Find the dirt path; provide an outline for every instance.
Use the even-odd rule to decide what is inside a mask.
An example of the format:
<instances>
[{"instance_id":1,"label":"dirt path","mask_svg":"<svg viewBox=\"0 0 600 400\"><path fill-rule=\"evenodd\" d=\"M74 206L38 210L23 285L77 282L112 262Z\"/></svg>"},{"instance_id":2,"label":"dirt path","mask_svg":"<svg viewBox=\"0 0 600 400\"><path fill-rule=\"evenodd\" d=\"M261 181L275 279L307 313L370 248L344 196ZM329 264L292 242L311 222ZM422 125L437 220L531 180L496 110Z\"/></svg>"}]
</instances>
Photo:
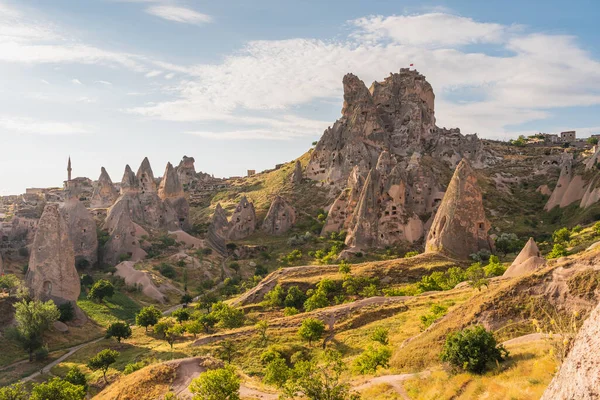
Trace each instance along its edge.
<instances>
[{"instance_id":1,"label":"dirt path","mask_svg":"<svg viewBox=\"0 0 600 400\"><path fill-rule=\"evenodd\" d=\"M21 382L27 382L33 379L38 376L42 373L48 373L50 370L52 368L72 355L79 350L87 346L98 342L104 338L99 338L92 341L88 342L69 348L67 353L42 368L41 371L36 372L26 377L21 379Z\"/></svg>"},{"instance_id":2,"label":"dirt path","mask_svg":"<svg viewBox=\"0 0 600 400\"><path fill-rule=\"evenodd\" d=\"M351 389L358 391L361 391L373 386L380 384L387 384L394 388L399 395L405 400L410 400L408 394L404 388L401 382L411 379L419 377L425 377L429 376L430 372L428 371L417 373L404 374L392 375L386 375L373 378L357 386L355 386Z\"/></svg>"}]
</instances>

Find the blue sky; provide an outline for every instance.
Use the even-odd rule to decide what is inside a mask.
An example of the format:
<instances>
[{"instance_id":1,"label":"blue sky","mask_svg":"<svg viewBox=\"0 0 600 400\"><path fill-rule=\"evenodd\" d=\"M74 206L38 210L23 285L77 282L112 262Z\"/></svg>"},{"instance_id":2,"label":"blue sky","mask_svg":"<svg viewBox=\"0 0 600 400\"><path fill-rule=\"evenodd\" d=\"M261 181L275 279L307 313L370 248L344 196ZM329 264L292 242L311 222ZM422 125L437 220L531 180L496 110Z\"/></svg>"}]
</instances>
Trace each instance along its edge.
<instances>
[{"instance_id":1,"label":"blue sky","mask_svg":"<svg viewBox=\"0 0 600 400\"><path fill-rule=\"evenodd\" d=\"M580 137L600 132L600 33L597 27L600 1L428 1L348 0L344 1L228 0L217 1L165 0L0 0L0 194L19 193L27 187L60 185L65 176L66 158L72 156L75 175L96 179L104 165L115 182L120 180L126 163L136 169L145 155L149 157L156 175L161 175L168 160L176 165L184 154L195 157L197 169L220 176L242 175L246 169L262 170L301 155L339 116L342 103L342 75L351 71L368 84L412 63L428 78L436 94L436 117L439 126L460 127L463 133L477 132L481 137L506 139L525 133L578 129Z\"/></svg>"}]
</instances>

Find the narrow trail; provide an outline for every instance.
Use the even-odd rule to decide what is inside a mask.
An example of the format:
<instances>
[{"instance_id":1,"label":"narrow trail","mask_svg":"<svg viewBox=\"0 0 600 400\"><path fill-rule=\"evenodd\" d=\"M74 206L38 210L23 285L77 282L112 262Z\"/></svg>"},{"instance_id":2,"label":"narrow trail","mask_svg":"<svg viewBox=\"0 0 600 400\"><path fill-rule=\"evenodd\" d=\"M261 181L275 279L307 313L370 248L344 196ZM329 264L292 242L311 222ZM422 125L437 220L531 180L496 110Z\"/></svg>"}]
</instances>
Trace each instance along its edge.
<instances>
[{"instance_id":1,"label":"narrow trail","mask_svg":"<svg viewBox=\"0 0 600 400\"><path fill-rule=\"evenodd\" d=\"M98 342L104 338L99 338L92 341L88 342L69 348L67 353L50 363L43 367L41 370L21 379L21 382L27 382L35 378L43 373L49 373L50 369L57 365L72 355L79 350L89 345L94 344Z\"/></svg>"},{"instance_id":2,"label":"narrow trail","mask_svg":"<svg viewBox=\"0 0 600 400\"><path fill-rule=\"evenodd\" d=\"M430 372L428 371L424 371L419 373L415 373L392 375L386 375L377 377L370 379L364 383L353 387L352 389L357 391L361 391L373 386L380 384L387 384L391 386L404 400L411 400L403 386L402 383L407 380L418 377L425 377L429 376Z\"/></svg>"}]
</instances>

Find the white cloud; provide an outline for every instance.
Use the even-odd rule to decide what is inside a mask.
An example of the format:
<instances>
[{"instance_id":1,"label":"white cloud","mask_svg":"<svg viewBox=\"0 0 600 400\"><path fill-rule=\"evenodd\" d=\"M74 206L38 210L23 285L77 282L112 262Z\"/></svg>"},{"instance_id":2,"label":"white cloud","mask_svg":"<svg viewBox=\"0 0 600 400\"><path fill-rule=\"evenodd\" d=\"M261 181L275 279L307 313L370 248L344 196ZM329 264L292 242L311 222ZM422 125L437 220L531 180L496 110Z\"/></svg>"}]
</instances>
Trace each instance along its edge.
<instances>
[{"instance_id":1,"label":"white cloud","mask_svg":"<svg viewBox=\"0 0 600 400\"><path fill-rule=\"evenodd\" d=\"M419 15L383 16L373 16L357 19L349 22L360 30L353 33L353 37L363 40L376 42L384 39L388 39L400 44L420 46L453 46L480 43L499 43L505 40L507 34L514 28L494 23L485 23L477 22L472 19L438 12Z\"/></svg>"},{"instance_id":2,"label":"white cloud","mask_svg":"<svg viewBox=\"0 0 600 400\"><path fill-rule=\"evenodd\" d=\"M162 74L164 72L159 70L158 70L154 70L145 74L146 77L149 78L156 77Z\"/></svg>"},{"instance_id":3,"label":"white cloud","mask_svg":"<svg viewBox=\"0 0 600 400\"><path fill-rule=\"evenodd\" d=\"M50 85L50 84L47 80L43 79L39 80L44 84L46 85Z\"/></svg>"},{"instance_id":4,"label":"white cloud","mask_svg":"<svg viewBox=\"0 0 600 400\"><path fill-rule=\"evenodd\" d=\"M112 83L108 81L102 80L97 80L99 81L95 81L95 83L100 84L106 86L112 86Z\"/></svg>"},{"instance_id":5,"label":"white cloud","mask_svg":"<svg viewBox=\"0 0 600 400\"><path fill-rule=\"evenodd\" d=\"M200 13L191 9L183 7L167 5L159 5L155 6L152 6L146 9L146 12L152 15L174 22L199 25L212 22L212 17L208 15Z\"/></svg>"},{"instance_id":6,"label":"white cloud","mask_svg":"<svg viewBox=\"0 0 600 400\"><path fill-rule=\"evenodd\" d=\"M75 123L70 123L51 121L41 121L27 118L4 116L0 116L0 128L11 132L32 134L47 135L68 135L88 133L90 132L89 128L81 124Z\"/></svg>"},{"instance_id":7,"label":"white cloud","mask_svg":"<svg viewBox=\"0 0 600 400\"><path fill-rule=\"evenodd\" d=\"M175 73L167 73L169 74L165 75L165 79L169 80L173 78L175 75Z\"/></svg>"},{"instance_id":8,"label":"white cloud","mask_svg":"<svg viewBox=\"0 0 600 400\"><path fill-rule=\"evenodd\" d=\"M78 79L73 79L70 81L74 84L78 85L82 85L82 82Z\"/></svg>"}]
</instances>

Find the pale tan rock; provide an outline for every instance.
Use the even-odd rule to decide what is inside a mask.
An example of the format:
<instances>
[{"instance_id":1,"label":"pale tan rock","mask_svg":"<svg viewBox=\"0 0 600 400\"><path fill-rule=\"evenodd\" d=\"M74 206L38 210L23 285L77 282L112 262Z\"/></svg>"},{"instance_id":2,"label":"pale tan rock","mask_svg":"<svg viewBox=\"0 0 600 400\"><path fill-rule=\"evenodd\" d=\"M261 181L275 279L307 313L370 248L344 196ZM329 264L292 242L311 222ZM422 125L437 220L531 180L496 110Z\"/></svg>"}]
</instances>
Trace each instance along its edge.
<instances>
[{"instance_id":1,"label":"pale tan rock","mask_svg":"<svg viewBox=\"0 0 600 400\"><path fill-rule=\"evenodd\" d=\"M191 157L184 156L180 163L176 169L177 174L180 181L182 185L188 185L194 181L198 179L196 174L195 165L195 158Z\"/></svg>"},{"instance_id":2,"label":"pale tan rock","mask_svg":"<svg viewBox=\"0 0 600 400\"><path fill-rule=\"evenodd\" d=\"M268 212L263 222L262 230L269 234L276 235L282 235L291 229L296 220L296 213L294 208L281 196L276 196L271 204Z\"/></svg>"},{"instance_id":3,"label":"pale tan rock","mask_svg":"<svg viewBox=\"0 0 600 400\"><path fill-rule=\"evenodd\" d=\"M245 238L253 233L256 228L256 217L253 203L249 202L245 196L243 196L237 206L229 222L228 240L237 240Z\"/></svg>"},{"instance_id":4,"label":"pale tan rock","mask_svg":"<svg viewBox=\"0 0 600 400\"><path fill-rule=\"evenodd\" d=\"M186 232L182 230L176 231L168 231L169 235L175 236L176 240L181 243L184 243L186 247L191 248L196 248L196 249L204 247L204 241L191 235Z\"/></svg>"},{"instance_id":5,"label":"pale tan rock","mask_svg":"<svg viewBox=\"0 0 600 400\"><path fill-rule=\"evenodd\" d=\"M219 202L216 207L209 226L207 234L207 242L210 247L222 255L226 254L227 250L225 241L228 236L229 228L229 223L226 215Z\"/></svg>"},{"instance_id":6,"label":"pale tan rock","mask_svg":"<svg viewBox=\"0 0 600 400\"><path fill-rule=\"evenodd\" d=\"M542 256L533 238L530 238L524 247L508 269L504 272L503 277L515 277L525 275L544 267L546 265L546 261Z\"/></svg>"},{"instance_id":7,"label":"pale tan rock","mask_svg":"<svg viewBox=\"0 0 600 400\"><path fill-rule=\"evenodd\" d=\"M549 185L541 185L535 190L538 192L542 194L547 196L551 196L552 192L548 186Z\"/></svg>"},{"instance_id":8,"label":"pale tan rock","mask_svg":"<svg viewBox=\"0 0 600 400\"><path fill-rule=\"evenodd\" d=\"M441 252L453 257L464 259L468 259L470 255L481 250L493 251L493 247L488 235L490 224L486 218L482 200L482 195L477 183L477 179L472 168L466 160L462 160L456 169L454 174L436 214L429 232L425 248L426 252Z\"/></svg>"},{"instance_id":9,"label":"pale tan rock","mask_svg":"<svg viewBox=\"0 0 600 400\"><path fill-rule=\"evenodd\" d=\"M96 224L92 216L85 206L76 198L69 199L60 207L60 211L67 224L70 238L73 244L75 253L76 265L82 265L95 266L98 260L98 248L97 229Z\"/></svg>"},{"instance_id":10,"label":"pale tan rock","mask_svg":"<svg viewBox=\"0 0 600 400\"><path fill-rule=\"evenodd\" d=\"M153 193L157 192L157 188L154 175L149 161L146 156L142 162L137 172L136 177L139 182L141 193Z\"/></svg>"},{"instance_id":11,"label":"pale tan rock","mask_svg":"<svg viewBox=\"0 0 600 400\"><path fill-rule=\"evenodd\" d=\"M302 183L303 181L303 171L302 166L299 160L296 160L294 170L292 175L291 180L294 185L298 185Z\"/></svg>"},{"instance_id":12,"label":"pale tan rock","mask_svg":"<svg viewBox=\"0 0 600 400\"><path fill-rule=\"evenodd\" d=\"M97 182L93 192L90 205L91 205L91 208L107 208L111 206L115 202L119 195L118 191L116 190L112 181L105 168L103 166L101 169L101 174Z\"/></svg>"},{"instance_id":13,"label":"pale tan rock","mask_svg":"<svg viewBox=\"0 0 600 400\"><path fill-rule=\"evenodd\" d=\"M65 333L69 331L69 327L64 323L59 321L55 321L53 324L54 329L58 331L58 332Z\"/></svg>"},{"instance_id":14,"label":"pale tan rock","mask_svg":"<svg viewBox=\"0 0 600 400\"><path fill-rule=\"evenodd\" d=\"M184 192L183 187L180 181L177 173L170 162L168 162L163 177L159 186L158 193L159 197L164 200L168 198L176 198L184 196Z\"/></svg>"},{"instance_id":15,"label":"pale tan rock","mask_svg":"<svg viewBox=\"0 0 600 400\"><path fill-rule=\"evenodd\" d=\"M142 293L147 296L161 303L165 303L165 296L156 286L153 282L150 275L146 272L134 269L135 263L134 261L125 261L120 263L116 267L116 275L123 278L126 284L132 286L137 286L141 287Z\"/></svg>"},{"instance_id":16,"label":"pale tan rock","mask_svg":"<svg viewBox=\"0 0 600 400\"><path fill-rule=\"evenodd\" d=\"M72 243L69 236L69 227L60 212L58 204L49 204L45 208L37 228L34 241L32 245L28 271L26 275L26 281L32 295L36 298L43 300L53 300L58 304L69 302L76 302L80 293L80 283L79 276L75 267L75 255Z\"/></svg>"},{"instance_id":17,"label":"pale tan rock","mask_svg":"<svg viewBox=\"0 0 600 400\"><path fill-rule=\"evenodd\" d=\"M121 194L132 192L140 192L140 184L138 179L131 169L129 165L126 165L123 177L121 183Z\"/></svg>"},{"instance_id":18,"label":"pale tan rock","mask_svg":"<svg viewBox=\"0 0 600 400\"><path fill-rule=\"evenodd\" d=\"M540 400L595 400L600 398L600 354L598 350L600 346L600 304L592 312L581 328L576 338L572 349L542 396Z\"/></svg>"},{"instance_id":19,"label":"pale tan rock","mask_svg":"<svg viewBox=\"0 0 600 400\"><path fill-rule=\"evenodd\" d=\"M346 187L338 196L330 208L321 234L324 235L331 232L337 232L348 229L348 228L352 215L357 204L364 184L364 178L360 175L358 167L354 167L349 177Z\"/></svg>"},{"instance_id":20,"label":"pale tan rock","mask_svg":"<svg viewBox=\"0 0 600 400\"><path fill-rule=\"evenodd\" d=\"M142 248L143 237L149 234L140 226L131 220L129 208L130 197L124 194L116 204L110 209L105 222L104 227L109 233L109 239L105 245L102 252L103 256L103 261L108 264L115 265L121 261L121 256L128 256L133 261L138 261L145 258L146 253Z\"/></svg>"}]
</instances>

